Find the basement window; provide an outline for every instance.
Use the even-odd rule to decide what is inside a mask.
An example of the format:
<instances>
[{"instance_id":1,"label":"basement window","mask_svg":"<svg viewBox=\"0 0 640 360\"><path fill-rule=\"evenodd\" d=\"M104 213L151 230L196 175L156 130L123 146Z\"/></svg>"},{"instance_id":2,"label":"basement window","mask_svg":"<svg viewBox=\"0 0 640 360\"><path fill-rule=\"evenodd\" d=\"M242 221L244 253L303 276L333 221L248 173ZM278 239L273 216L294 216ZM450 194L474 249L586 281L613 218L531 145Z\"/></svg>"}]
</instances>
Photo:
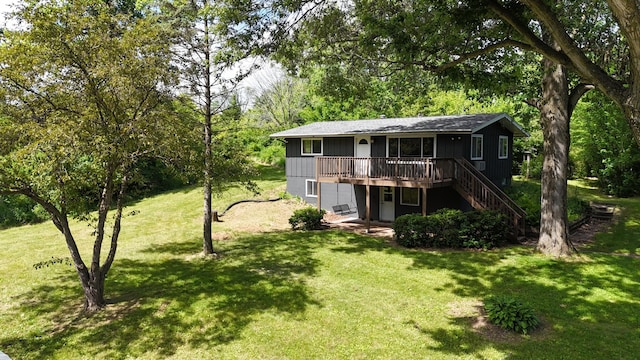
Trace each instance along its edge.
<instances>
[{"instance_id":1,"label":"basement window","mask_svg":"<svg viewBox=\"0 0 640 360\"><path fill-rule=\"evenodd\" d=\"M417 188L401 188L401 197L400 201L401 205L418 206L420 205L419 196L419 189Z\"/></svg>"},{"instance_id":2,"label":"basement window","mask_svg":"<svg viewBox=\"0 0 640 360\"><path fill-rule=\"evenodd\" d=\"M305 195L308 197L317 197L317 181L312 179L307 179L306 182L305 186L306 190L305 191Z\"/></svg>"}]
</instances>

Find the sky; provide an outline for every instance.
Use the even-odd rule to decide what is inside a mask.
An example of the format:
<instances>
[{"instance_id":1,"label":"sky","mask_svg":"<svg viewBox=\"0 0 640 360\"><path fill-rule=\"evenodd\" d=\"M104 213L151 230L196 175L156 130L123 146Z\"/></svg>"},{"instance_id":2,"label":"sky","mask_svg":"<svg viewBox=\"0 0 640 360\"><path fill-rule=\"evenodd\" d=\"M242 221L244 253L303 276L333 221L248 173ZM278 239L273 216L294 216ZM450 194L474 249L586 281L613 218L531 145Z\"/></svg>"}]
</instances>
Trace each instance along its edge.
<instances>
[{"instance_id":1,"label":"sky","mask_svg":"<svg viewBox=\"0 0 640 360\"><path fill-rule=\"evenodd\" d=\"M260 83L269 80L273 81L273 79L283 76L283 70L278 66L270 62L261 62L261 69L257 70L240 84L240 95L245 105L250 107L252 105L253 99L248 98L249 89L258 89L265 86ZM6 26L4 14L12 10L13 5L20 3L20 0L0 0L0 27ZM249 63L256 60L248 60Z\"/></svg>"}]
</instances>

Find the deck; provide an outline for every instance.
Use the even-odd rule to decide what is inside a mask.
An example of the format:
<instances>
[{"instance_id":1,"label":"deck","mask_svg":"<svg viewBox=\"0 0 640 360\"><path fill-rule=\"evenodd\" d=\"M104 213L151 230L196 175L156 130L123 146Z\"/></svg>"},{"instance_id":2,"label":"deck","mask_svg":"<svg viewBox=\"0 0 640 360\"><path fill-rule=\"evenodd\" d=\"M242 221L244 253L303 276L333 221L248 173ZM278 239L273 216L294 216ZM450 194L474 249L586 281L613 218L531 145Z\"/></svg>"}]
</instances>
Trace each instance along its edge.
<instances>
[{"instance_id":1,"label":"deck","mask_svg":"<svg viewBox=\"0 0 640 360\"><path fill-rule=\"evenodd\" d=\"M367 190L366 219L370 218L370 203L369 186L378 186L411 187L425 189L448 186L452 186L473 208L493 210L503 213L513 225L515 234L524 234L526 213L497 186L465 159L437 158L369 158L347 157L316 157L316 179L318 183L346 183L360 185L366 185ZM426 215L426 191L422 191L422 213ZM318 184L318 195L321 188Z\"/></svg>"},{"instance_id":2,"label":"deck","mask_svg":"<svg viewBox=\"0 0 640 360\"><path fill-rule=\"evenodd\" d=\"M317 182L342 183L347 183L361 185L410 187L429 188L451 186L455 177L455 163L453 159L441 158L368 158L346 157L318 157L316 162L317 170Z\"/></svg>"}]
</instances>

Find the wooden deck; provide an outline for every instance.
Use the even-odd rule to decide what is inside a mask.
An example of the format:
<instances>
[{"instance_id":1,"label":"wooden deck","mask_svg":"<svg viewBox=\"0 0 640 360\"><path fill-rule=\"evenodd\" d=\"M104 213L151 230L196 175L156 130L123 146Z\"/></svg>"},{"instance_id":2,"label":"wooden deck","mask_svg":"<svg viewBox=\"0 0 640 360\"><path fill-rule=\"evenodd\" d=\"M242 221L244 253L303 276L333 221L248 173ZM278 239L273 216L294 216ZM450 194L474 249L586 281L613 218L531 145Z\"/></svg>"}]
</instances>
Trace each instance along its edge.
<instances>
[{"instance_id":1,"label":"wooden deck","mask_svg":"<svg viewBox=\"0 0 640 360\"><path fill-rule=\"evenodd\" d=\"M367 158L345 157L318 157L316 162L317 170L317 182L342 183L347 183L361 185L410 187L429 188L445 186L451 186L454 179L455 164L453 159L417 158Z\"/></svg>"}]
</instances>

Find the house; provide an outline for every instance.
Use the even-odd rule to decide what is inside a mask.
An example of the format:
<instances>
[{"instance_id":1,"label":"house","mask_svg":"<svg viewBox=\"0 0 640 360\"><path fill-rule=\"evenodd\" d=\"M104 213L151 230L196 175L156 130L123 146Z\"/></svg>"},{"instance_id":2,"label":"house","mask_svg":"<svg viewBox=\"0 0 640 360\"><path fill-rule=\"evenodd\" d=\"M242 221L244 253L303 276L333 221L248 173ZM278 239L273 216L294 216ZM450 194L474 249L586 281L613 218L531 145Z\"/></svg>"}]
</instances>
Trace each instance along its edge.
<instances>
[{"instance_id":1,"label":"house","mask_svg":"<svg viewBox=\"0 0 640 360\"><path fill-rule=\"evenodd\" d=\"M318 122L275 133L271 137L283 139L286 144L286 175L288 192L329 211L352 212L369 224L370 220L392 221L398 216L410 213L430 213L440 208L477 209L492 209L504 212L518 231L523 231L525 214L501 189L510 184L513 158L513 138L527 137L528 133L506 113L468 115L374 119L364 120Z\"/></svg>"}]
</instances>

